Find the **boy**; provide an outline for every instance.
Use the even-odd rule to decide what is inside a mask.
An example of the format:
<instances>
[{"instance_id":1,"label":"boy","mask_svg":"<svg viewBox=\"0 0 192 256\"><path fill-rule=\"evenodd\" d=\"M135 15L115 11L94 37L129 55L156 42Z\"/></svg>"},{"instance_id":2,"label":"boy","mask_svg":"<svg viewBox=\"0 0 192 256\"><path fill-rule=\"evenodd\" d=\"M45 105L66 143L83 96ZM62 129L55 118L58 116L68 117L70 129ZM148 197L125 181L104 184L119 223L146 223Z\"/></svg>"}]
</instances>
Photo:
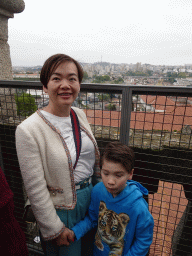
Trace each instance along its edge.
<instances>
[{"instance_id":1,"label":"boy","mask_svg":"<svg viewBox=\"0 0 192 256\"><path fill-rule=\"evenodd\" d=\"M152 242L154 221L152 216L148 210L148 206L143 196L148 194L148 191L139 183L132 180L134 163L134 152L128 147L119 142L112 142L106 146L102 159L102 166L101 173L102 181L95 186L92 191L91 201L88 214L85 219L81 221L72 228L73 238L79 239L91 229L97 226L97 232L95 236L94 252L93 256L100 255L123 255L129 256L146 255Z\"/></svg>"}]
</instances>

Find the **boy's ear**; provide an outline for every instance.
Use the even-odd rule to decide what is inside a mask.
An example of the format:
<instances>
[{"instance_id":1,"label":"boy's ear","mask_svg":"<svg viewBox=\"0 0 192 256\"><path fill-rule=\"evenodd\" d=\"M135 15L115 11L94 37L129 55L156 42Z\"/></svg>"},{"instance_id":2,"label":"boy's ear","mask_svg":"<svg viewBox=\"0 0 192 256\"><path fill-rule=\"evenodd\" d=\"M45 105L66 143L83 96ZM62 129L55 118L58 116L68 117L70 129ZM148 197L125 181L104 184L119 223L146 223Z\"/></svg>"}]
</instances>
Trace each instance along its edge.
<instances>
[{"instance_id":1,"label":"boy's ear","mask_svg":"<svg viewBox=\"0 0 192 256\"><path fill-rule=\"evenodd\" d=\"M129 180L132 180L133 175L134 171L134 169L132 169L132 170L129 174Z\"/></svg>"}]
</instances>

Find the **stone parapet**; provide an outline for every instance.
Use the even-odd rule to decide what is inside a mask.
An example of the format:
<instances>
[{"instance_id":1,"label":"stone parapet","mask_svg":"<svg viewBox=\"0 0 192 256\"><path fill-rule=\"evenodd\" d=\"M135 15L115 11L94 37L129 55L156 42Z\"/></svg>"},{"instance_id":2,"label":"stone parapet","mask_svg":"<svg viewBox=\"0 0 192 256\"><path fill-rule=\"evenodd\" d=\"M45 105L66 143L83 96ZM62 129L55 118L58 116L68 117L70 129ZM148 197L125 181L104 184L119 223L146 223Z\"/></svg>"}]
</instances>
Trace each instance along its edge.
<instances>
[{"instance_id":1,"label":"stone parapet","mask_svg":"<svg viewBox=\"0 0 192 256\"><path fill-rule=\"evenodd\" d=\"M14 13L19 13L23 11L25 7L24 1L22 0L0 0L0 79L3 80L12 80L12 67L10 55L10 51L8 43L7 44L8 38L8 19L14 17Z\"/></svg>"},{"instance_id":2,"label":"stone parapet","mask_svg":"<svg viewBox=\"0 0 192 256\"><path fill-rule=\"evenodd\" d=\"M12 67L10 55L10 49L8 43L3 40L0 40L0 80L11 80L13 79L12 74Z\"/></svg>"},{"instance_id":3,"label":"stone parapet","mask_svg":"<svg viewBox=\"0 0 192 256\"><path fill-rule=\"evenodd\" d=\"M1 8L0 6L0 16L6 17L6 19L9 18L13 18L14 16L14 14L13 13Z\"/></svg>"},{"instance_id":4,"label":"stone parapet","mask_svg":"<svg viewBox=\"0 0 192 256\"><path fill-rule=\"evenodd\" d=\"M14 13L19 13L23 11L25 7L25 4L23 0L0 0L0 8L4 9L5 11L9 11L8 12L13 14Z\"/></svg>"},{"instance_id":5,"label":"stone parapet","mask_svg":"<svg viewBox=\"0 0 192 256\"><path fill-rule=\"evenodd\" d=\"M8 38L8 19L14 17L14 13L19 13L23 11L25 7L25 4L23 0L0 0L0 80L11 80L13 79L12 72L12 65L10 55L10 49L8 43L7 44ZM16 110L16 105L14 97L15 90L13 89L2 89L4 88L0 89L0 114L1 120L16 116L17 111Z\"/></svg>"}]
</instances>

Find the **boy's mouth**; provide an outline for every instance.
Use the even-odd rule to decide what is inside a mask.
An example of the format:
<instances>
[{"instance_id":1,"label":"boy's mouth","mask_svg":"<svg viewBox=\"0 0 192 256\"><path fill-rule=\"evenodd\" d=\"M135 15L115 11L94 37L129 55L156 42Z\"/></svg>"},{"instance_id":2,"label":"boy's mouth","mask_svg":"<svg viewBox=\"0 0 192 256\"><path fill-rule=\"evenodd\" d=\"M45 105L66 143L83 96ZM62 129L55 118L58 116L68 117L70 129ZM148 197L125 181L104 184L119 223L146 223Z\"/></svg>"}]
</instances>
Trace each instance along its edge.
<instances>
[{"instance_id":1,"label":"boy's mouth","mask_svg":"<svg viewBox=\"0 0 192 256\"><path fill-rule=\"evenodd\" d=\"M111 191L111 192L115 191L115 188L107 188L107 190Z\"/></svg>"}]
</instances>

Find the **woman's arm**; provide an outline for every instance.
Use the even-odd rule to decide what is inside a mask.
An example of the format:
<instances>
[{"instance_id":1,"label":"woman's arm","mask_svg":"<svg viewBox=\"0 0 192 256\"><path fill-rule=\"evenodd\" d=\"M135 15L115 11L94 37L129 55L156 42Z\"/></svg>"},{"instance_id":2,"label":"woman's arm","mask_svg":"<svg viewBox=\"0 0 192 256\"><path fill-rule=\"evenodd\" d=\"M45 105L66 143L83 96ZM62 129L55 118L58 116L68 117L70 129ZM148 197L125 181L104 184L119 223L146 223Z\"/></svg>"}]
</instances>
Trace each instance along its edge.
<instances>
[{"instance_id":1,"label":"woman's arm","mask_svg":"<svg viewBox=\"0 0 192 256\"><path fill-rule=\"evenodd\" d=\"M44 170L41 157L41 153L39 148L37 139L32 135L26 127L21 125L17 126L16 133L16 148L21 171L26 191L28 196L35 216L40 228L44 240L51 240L59 236L64 230L64 225L61 221L57 214L50 196L49 192L47 188L47 183L44 176Z\"/></svg>"}]
</instances>

